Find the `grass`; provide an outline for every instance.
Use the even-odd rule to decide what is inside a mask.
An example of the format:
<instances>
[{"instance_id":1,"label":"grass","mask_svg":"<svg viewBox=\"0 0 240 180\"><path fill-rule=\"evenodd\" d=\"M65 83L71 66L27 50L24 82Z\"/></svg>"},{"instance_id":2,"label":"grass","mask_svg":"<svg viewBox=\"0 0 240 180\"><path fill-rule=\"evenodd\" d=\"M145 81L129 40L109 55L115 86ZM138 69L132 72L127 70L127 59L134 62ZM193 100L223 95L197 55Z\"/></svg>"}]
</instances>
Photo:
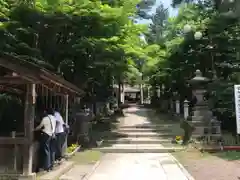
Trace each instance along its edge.
<instances>
[{"instance_id":1,"label":"grass","mask_svg":"<svg viewBox=\"0 0 240 180\"><path fill-rule=\"evenodd\" d=\"M222 152L219 152L211 154L215 156L216 156L225 160L231 161L240 160L240 152L238 151L226 151Z\"/></svg>"},{"instance_id":2,"label":"grass","mask_svg":"<svg viewBox=\"0 0 240 180\"><path fill-rule=\"evenodd\" d=\"M186 149L185 151L181 151L172 153L172 155L182 163L184 164L186 162L200 160L205 159L209 159L220 158L229 161L235 161L240 160L240 152L238 151L225 151L213 153L203 152L198 151L200 150L194 149Z\"/></svg>"},{"instance_id":3,"label":"grass","mask_svg":"<svg viewBox=\"0 0 240 180\"><path fill-rule=\"evenodd\" d=\"M93 164L100 160L100 159L102 156L104 154L99 151L93 150L85 150L87 151L78 152L73 156L71 160L75 162L77 164Z\"/></svg>"},{"instance_id":4,"label":"grass","mask_svg":"<svg viewBox=\"0 0 240 180\"><path fill-rule=\"evenodd\" d=\"M191 160L198 160L207 158L211 158L212 157L211 154L207 153L208 152L203 152L203 153L198 151L197 149L185 149L187 150L172 153L173 156L182 163L184 164L184 162Z\"/></svg>"}]
</instances>

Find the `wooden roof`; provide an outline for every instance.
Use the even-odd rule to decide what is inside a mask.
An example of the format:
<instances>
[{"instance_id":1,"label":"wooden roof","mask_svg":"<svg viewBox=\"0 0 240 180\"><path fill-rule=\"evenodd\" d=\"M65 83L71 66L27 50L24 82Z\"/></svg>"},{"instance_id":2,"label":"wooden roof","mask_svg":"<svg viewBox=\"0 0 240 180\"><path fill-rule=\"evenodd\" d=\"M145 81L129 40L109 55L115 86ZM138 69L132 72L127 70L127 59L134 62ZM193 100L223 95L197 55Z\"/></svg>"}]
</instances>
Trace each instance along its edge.
<instances>
[{"instance_id":1,"label":"wooden roof","mask_svg":"<svg viewBox=\"0 0 240 180\"><path fill-rule=\"evenodd\" d=\"M5 54L1 54L0 57L0 66L1 66L14 72L18 74L21 79L27 82L35 83L36 84L40 84L44 85L48 87L52 85L57 87L61 89L61 93L73 93L78 94L80 95L84 93L83 91L76 86L62 78L62 76L57 75L53 73L48 70L41 67L34 63L20 59L14 56ZM15 77L15 82L14 80L14 76L12 79L13 81L6 79L6 82L7 80L9 84L18 84L16 83L20 81Z\"/></svg>"}]
</instances>

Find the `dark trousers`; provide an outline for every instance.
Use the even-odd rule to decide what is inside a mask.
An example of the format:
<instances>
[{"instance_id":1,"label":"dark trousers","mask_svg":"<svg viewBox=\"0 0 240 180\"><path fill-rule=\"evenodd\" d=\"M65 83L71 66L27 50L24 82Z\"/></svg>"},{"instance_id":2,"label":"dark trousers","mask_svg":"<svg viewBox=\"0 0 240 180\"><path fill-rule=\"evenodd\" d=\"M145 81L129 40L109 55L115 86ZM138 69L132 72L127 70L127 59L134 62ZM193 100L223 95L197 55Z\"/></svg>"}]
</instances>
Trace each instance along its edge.
<instances>
[{"instance_id":1,"label":"dark trousers","mask_svg":"<svg viewBox=\"0 0 240 180\"><path fill-rule=\"evenodd\" d=\"M57 139L55 136L54 138L52 137L50 141L50 159L51 167L53 167L56 157L56 145Z\"/></svg>"},{"instance_id":2,"label":"dark trousers","mask_svg":"<svg viewBox=\"0 0 240 180\"><path fill-rule=\"evenodd\" d=\"M43 168L45 170L49 170L51 167L51 155L50 157L51 151L50 145L51 140L51 136L49 136L49 135L45 133L41 133L39 140L39 148L38 155L39 153L38 169L41 168Z\"/></svg>"},{"instance_id":3,"label":"dark trousers","mask_svg":"<svg viewBox=\"0 0 240 180\"><path fill-rule=\"evenodd\" d=\"M65 133L64 132L56 134L56 147L55 145L56 149L56 155L55 153L56 157L55 155L56 160L61 160L63 156L63 152L62 151L65 140Z\"/></svg>"}]
</instances>

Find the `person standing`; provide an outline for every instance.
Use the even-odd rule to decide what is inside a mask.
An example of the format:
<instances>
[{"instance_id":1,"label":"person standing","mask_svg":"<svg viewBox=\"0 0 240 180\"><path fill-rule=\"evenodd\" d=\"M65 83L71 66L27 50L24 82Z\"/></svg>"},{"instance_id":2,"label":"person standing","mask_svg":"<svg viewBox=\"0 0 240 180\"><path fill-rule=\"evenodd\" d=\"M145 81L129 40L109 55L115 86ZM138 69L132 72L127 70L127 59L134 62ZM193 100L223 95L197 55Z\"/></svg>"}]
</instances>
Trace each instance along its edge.
<instances>
[{"instance_id":1,"label":"person standing","mask_svg":"<svg viewBox=\"0 0 240 180\"><path fill-rule=\"evenodd\" d=\"M44 112L44 116L41 121L41 123L34 129L37 131L41 131L41 133L39 143L39 160L38 169L42 168L47 171L51 170L51 169L53 166L53 161L52 142L53 137L54 139L55 134L56 120L54 116L53 115L53 111L51 110L49 110Z\"/></svg>"},{"instance_id":2,"label":"person standing","mask_svg":"<svg viewBox=\"0 0 240 180\"><path fill-rule=\"evenodd\" d=\"M66 135L64 128L65 122L64 124L63 118L59 112L60 111L55 110L54 117L55 115L56 123L56 132L55 130L56 136L56 152L55 157L57 161L61 161L63 156L63 152L62 151L65 139L65 135Z\"/></svg>"}]
</instances>

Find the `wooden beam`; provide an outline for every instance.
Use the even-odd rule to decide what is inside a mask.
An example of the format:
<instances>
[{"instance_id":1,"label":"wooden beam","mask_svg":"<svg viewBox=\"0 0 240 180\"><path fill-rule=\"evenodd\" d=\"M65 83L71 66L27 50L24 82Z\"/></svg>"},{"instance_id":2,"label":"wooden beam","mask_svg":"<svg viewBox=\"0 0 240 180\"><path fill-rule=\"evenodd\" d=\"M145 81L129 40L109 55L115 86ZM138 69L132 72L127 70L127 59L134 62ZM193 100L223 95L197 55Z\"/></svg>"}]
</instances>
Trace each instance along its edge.
<instances>
[{"instance_id":1,"label":"wooden beam","mask_svg":"<svg viewBox=\"0 0 240 180\"><path fill-rule=\"evenodd\" d=\"M15 57L5 56L7 57L0 57L0 66L4 67L5 68L15 72L19 75L23 77L25 79L31 82L34 82L38 80L39 74L39 69L35 68L37 67L32 67L32 66L28 68L27 64L32 64L28 62L27 62Z\"/></svg>"},{"instance_id":2,"label":"wooden beam","mask_svg":"<svg viewBox=\"0 0 240 180\"><path fill-rule=\"evenodd\" d=\"M0 77L0 84L15 84L17 85L26 84L30 82L18 76L13 76L11 77Z\"/></svg>"},{"instance_id":3,"label":"wooden beam","mask_svg":"<svg viewBox=\"0 0 240 180\"><path fill-rule=\"evenodd\" d=\"M65 95L67 91L66 89L65 89L61 86L59 86L55 84L52 82L45 80L43 81L41 85L51 91L55 93L53 94Z\"/></svg>"},{"instance_id":4,"label":"wooden beam","mask_svg":"<svg viewBox=\"0 0 240 180\"><path fill-rule=\"evenodd\" d=\"M83 94L83 91L73 85L69 82L65 80L62 78L58 77L55 75L51 75L45 71L43 71L45 74L39 76L44 80L50 82L56 85L61 87L65 92L63 93L68 93L69 95L69 92L73 94L79 94L79 95Z\"/></svg>"},{"instance_id":5,"label":"wooden beam","mask_svg":"<svg viewBox=\"0 0 240 180\"><path fill-rule=\"evenodd\" d=\"M0 92L8 92L13 93L20 94L24 93L24 91L19 89L7 86L0 85Z\"/></svg>"},{"instance_id":6,"label":"wooden beam","mask_svg":"<svg viewBox=\"0 0 240 180\"><path fill-rule=\"evenodd\" d=\"M17 144L21 145L28 144L28 140L26 138L22 137L18 137L14 138L10 137L0 137L0 145L12 145Z\"/></svg>"}]
</instances>

